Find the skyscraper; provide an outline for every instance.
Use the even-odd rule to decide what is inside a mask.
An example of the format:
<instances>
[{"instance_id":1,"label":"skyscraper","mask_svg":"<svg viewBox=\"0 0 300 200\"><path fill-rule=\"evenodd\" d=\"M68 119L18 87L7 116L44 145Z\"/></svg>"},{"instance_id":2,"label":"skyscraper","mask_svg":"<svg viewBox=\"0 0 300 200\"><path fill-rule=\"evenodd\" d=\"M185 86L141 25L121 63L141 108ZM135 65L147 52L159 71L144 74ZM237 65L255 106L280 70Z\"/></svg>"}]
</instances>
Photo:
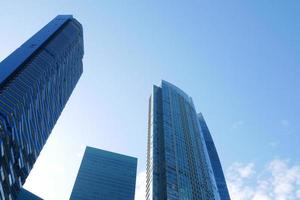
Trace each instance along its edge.
<instances>
[{"instance_id":1,"label":"skyscraper","mask_svg":"<svg viewBox=\"0 0 300 200\"><path fill-rule=\"evenodd\" d=\"M21 188L18 194L17 200L41 200L43 199L39 197L23 188Z\"/></svg>"},{"instance_id":2,"label":"skyscraper","mask_svg":"<svg viewBox=\"0 0 300 200\"><path fill-rule=\"evenodd\" d=\"M95 199L104 200L134 200L136 178L137 160L136 158L119 154L90 147L87 147L74 185L70 200L97 200Z\"/></svg>"},{"instance_id":3,"label":"skyscraper","mask_svg":"<svg viewBox=\"0 0 300 200\"><path fill-rule=\"evenodd\" d=\"M217 151L215 146L211 135L203 116L201 113L198 113L198 118L200 126L201 131L203 134L207 149L211 164L216 182L218 190L221 200L230 200L230 198L227 186L223 172Z\"/></svg>"},{"instance_id":4,"label":"skyscraper","mask_svg":"<svg viewBox=\"0 0 300 200\"><path fill-rule=\"evenodd\" d=\"M58 16L55 18L32 37L0 63L0 199L16 199L18 193L25 181L57 120L82 73L83 43L83 33L81 24L71 16Z\"/></svg>"},{"instance_id":5,"label":"skyscraper","mask_svg":"<svg viewBox=\"0 0 300 200\"><path fill-rule=\"evenodd\" d=\"M181 90L175 86L163 80L160 87L154 86L149 102L148 139L146 187L146 200L163 200L167 199L174 200L205 200L220 199L220 197L215 176L210 159L209 154L203 132L201 128L197 114L191 98Z\"/></svg>"}]
</instances>

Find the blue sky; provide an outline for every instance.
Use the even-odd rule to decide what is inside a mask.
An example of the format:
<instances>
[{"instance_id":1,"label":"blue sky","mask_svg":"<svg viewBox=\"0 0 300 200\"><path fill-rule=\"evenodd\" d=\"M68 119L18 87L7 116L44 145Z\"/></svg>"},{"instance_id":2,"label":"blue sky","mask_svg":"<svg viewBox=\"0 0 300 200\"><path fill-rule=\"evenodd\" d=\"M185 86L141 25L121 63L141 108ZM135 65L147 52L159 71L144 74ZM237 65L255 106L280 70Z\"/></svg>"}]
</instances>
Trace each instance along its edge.
<instances>
[{"instance_id":1,"label":"blue sky","mask_svg":"<svg viewBox=\"0 0 300 200\"><path fill-rule=\"evenodd\" d=\"M202 112L212 133L233 196L237 199L274 199L282 197L286 199L300 199L300 185L296 183L300 178L295 175L300 166L300 127L299 123L300 105L299 85L300 65L300 2L296 0L278 1L257 0L249 1L150 1L90 1L73 1L69 0L55 1L0 1L0 8L0 61L58 14L71 14L83 24L85 45L84 72L25 185L25 187L46 199L68 199L77 174L84 148L87 145L138 157L139 196L145 167L148 101L153 84L158 84L164 79L178 86L193 98L197 110ZM263 189L259 183L273 179L281 181L274 181L272 192ZM281 180L280 174L292 173L290 180Z\"/></svg>"}]
</instances>

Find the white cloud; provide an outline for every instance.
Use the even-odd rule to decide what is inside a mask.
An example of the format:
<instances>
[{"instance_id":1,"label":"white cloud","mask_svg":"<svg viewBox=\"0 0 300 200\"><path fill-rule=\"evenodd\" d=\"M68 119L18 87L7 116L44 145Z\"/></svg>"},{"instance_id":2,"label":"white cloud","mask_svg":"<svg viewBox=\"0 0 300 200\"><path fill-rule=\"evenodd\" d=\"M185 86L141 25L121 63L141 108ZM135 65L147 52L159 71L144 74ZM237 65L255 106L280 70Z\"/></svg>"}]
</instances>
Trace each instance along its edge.
<instances>
[{"instance_id":1,"label":"white cloud","mask_svg":"<svg viewBox=\"0 0 300 200\"><path fill-rule=\"evenodd\" d=\"M284 160L276 159L271 161L258 173L254 169L255 167L253 163L245 164L235 163L229 168L227 172L228 186L230 193L232 199L237 200L295 200L300 198L300 165L290 165L288 160Z\"/></svg>"},{"instance_id":2,"label":"white cloud","mask_svg":"<svg viewBox=\"0 0 300 200\"><path fill-rule=\"evenodd\" d=\"M271 200L266 194L259 192L258 192L253 196L253 200Z\"/></svg>"},{"instance_id":3,"label":"white cloud","mask_svg":"<svg viewBox=\"0 0 300 200\"><path fill-rule=\"evenodd\" d=\"M255 173L253 169L254 165L255 164L251 163L243 167L238 169L238 171L240 175L242 178L246 178L250 176L254 173Z\"/></svg>"},{"instance_id":4,"label":"white cloud","mask_svg":"<svg viewBox=\"0 0 300 200\"><path fill-rule=\"evenodd\" d=\"M246 185L245 186L245 182L249 177L250 179L251 175L255 173L254 169L254 164L252 163L246 164L238 163L234 163L233 165L229 167L227 174L228 180L228 185L232 199L237 200L246 200L248 196L253 196L254 194L253 189Z\"/></svg>"},{"instance_id":5,"label":"white cloud","mask_svg":"<svg viewBox=\"0 0 300 200\"><path fill-rule=\"evenodd\" d=\"M143 200L145 199L146 183L146 171L141 171L143 172L138 173L136 181L135 199L136 200Z\"/></svg>"}]
</instances>

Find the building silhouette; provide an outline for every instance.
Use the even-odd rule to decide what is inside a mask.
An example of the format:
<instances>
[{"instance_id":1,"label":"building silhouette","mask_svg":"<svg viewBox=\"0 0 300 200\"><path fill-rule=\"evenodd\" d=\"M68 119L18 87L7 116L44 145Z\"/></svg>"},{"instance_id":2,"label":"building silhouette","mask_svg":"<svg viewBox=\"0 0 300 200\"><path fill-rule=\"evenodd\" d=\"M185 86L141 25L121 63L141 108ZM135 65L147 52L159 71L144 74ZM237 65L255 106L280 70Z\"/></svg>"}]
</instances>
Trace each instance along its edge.
<instances>
[{"instance_id":1,"label":"building silhouette","mask_svg":"<svg viewBox=\"0 0 300 200\"><path fill-rule=\"evenodd\" d=\"M34 194L23 188L22 187L18 194L17 200L43 200L43 199L39 197Z\"/></svg>"},{"instance_id":2,"label":"building silhouette","mask_svg":"<svg viewBox=\"0 0 300 200\"><path fill-rule=\"evenodd\" d=\"M82 65L83 51L83 32L81 24L70 15L60 15L55 18L27 41L10 55L0 63L0 199L11 200L16 199L18 193L25 181L37 158L54 126L69 98L75 86L83 71Z\"/></svg>"},{"instance_id":3,"label":"building silhouette","mask_svg":"<svg viewBox=\"0 0 300 200\"><path fill-rule=\"evenodd\" d=\"M146 192L146 200L163 200L167 199L174 200L204 200L223 199L219 193L218 186L216 180L220 180L219 175L224 178L219 160L215 161L216 151L210 154L211 148L207 148L207 144L212 145L205 138L202 130L204 126L201 118L198 117L191 97L175 86L163 80L160 87L153 85L153 91L149 103L148 130L147 157Z\"/></svg>"},{"instance_id":4,"label":"building silhouette","mask_svg":"<svg viewBox=\"0 0 300 200\"><path fill-rule=\"evenodd\" d=\"M87 147L85 151L81 165L71 194L70 200L97 200L95 199L104 200L134 200L136 179L137 160L136 158L107 151L90 147Z\"/></svg>"}]
</instances>

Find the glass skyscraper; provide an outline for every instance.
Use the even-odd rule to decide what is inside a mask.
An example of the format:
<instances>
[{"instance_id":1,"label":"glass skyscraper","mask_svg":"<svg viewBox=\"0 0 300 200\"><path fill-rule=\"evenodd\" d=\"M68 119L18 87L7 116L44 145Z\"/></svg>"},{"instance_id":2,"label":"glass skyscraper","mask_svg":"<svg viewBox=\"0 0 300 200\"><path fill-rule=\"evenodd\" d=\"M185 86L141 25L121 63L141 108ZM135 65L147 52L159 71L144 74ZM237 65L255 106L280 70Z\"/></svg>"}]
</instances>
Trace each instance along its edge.
<instances>
[{"instance_id":1,"label":"glass skyscraper","mask_svg":"<svg viewBox=\"0 0 300 200\"><path fill-rule=\"evenodd\" d=\"M39 197L23 188L21 188L18 194L17 200L41 200L43 199Z\"/></svg>"},{"instance_id":2,"label":"glass skyscraper","mask_svg":"<svg viewBox=\"0 0 300 200\"><path fill-rule=\"evenodd\" d=\"M81 165L74 185L70 200L134 200L136 179L137 160L136 158L107 151L102 150L90 147L87 147L85 151Z\"/></svg>"},{"instance_id":3,"label":"glass skyscraper","mask_svg":"<svg viewBox=\"0 0 300 200\"><path fill-rule=\"evenodd\" d=\"M83 51L83 32L81 24L71 16L67 15L62 15L55 18L21 46L0 63L0 199L4 200L14 200L25 181L47 139L62 111L83 71L82 65Z\"/></svg>"},{"instance_id":4,"label":"glass skyscraper","mask_svg":"<svg viewBox=\"0 0 300 200\"><path fill-rule=\"evenodd\" d=\"M218 190L221 200L230 200L230 198L227 186L223 172L217 151L213 141L212 137L205 121L202 114L200 113L199 112L198 117L201 131L203 134L206 145L210 160L213 171L217 186Z\"/></svg>"},{"instance_id":5,"label":"glass skyscraper","mask_svg":"<svg viewBox=\"0 0 300 200\"><path fill-rule=\"evenodd\" d=\"M222 173L221 165L214 165L221 168L215 172L213 166L215 153L211 158L209 153L210 149L207 146L203 131L201 127L199 118L194 107L191 97L175 86L163 80L160 87L154 85L152 94L149 101L147 163L146 188L146 200L204 200L223 199L220 194L216 180L220 180L214 176Z\"/></svg>"}]
</instances>

